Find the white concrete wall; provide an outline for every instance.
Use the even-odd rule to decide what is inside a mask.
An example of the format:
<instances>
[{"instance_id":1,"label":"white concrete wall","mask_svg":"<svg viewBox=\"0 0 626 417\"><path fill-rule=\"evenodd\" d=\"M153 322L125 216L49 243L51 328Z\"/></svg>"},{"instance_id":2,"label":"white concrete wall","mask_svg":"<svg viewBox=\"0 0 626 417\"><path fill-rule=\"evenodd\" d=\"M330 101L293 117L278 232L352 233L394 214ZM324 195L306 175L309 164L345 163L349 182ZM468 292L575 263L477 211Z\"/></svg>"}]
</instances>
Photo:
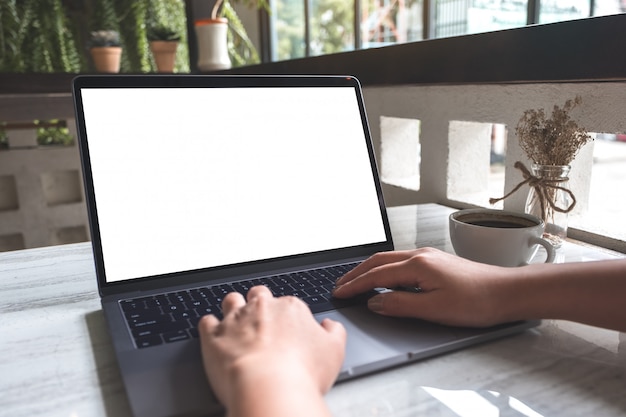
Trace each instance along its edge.
<instances>
[{"instance_id":1,"label":"white concrete wall","mask_svg":"<svg viewBox=\"0 0 626 417\"><path fill-rule=\"evenodd\" d=\"M451 201L448 195L448 184L451 177L459 177L457 169L472 170L473 159L468 157L464 167L457 158L453 164L450 160L458 149L450 149L450 121L498 123L508 126L507 160L505 190L510 190L522 180L520 172L512 167L515 161L520 160L528 165L528 161L518 145L514 130L524 110L544 108L549 112L555 104L562 106L566 100L579 95L583 98L582 108L575 113L577 121L590 132L626 132L626 82L600 82L592 83L514 84L504 85L466 85L370 87L363 90L375 148L381 150L380 117L395 117L421 120L421 131L419 140L421 144L420 188L418 192L385 184L384 190L387 204L391 206L410 203L427 202L438 202L463 206L457 201ZM573 163L570 185L581 204L579 209L584 208L584 201L588 198L593 146L592 142L584 148ZM523 210L527 189L517 193L505 201L505 209ZM454 172L449 171L454 166Z\"/></svg>"}]
</instances>

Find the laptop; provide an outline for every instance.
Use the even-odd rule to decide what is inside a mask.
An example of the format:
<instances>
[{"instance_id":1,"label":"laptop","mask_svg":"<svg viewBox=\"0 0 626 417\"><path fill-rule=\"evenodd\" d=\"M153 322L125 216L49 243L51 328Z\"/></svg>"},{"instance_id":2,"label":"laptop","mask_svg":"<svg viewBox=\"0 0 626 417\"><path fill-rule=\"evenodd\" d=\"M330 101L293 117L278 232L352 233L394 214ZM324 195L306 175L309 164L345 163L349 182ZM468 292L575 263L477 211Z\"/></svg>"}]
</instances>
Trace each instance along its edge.
<instances>
[{"instance_id":1,"label":"laptop","mask_svg":"<svg viewBox=\"0 0 626 417\"><path fill-rule=\"evenodd\" d=\"M318 320L328 317L343 322L348 332L346 357L338 382L511 334L536 325L531 322L514 323L487 329L450 328L415 320L384 318L366 310L364 297L346 301L333 299L329 294L336 279L375 252L394 250L359 82L352 76L156 76L93 75L74 78L73 92L96 274L103 309L132 411L135 416L203 416L223 413L203 374L196 324L205 313L221 316L220 299L230 291L246 292L253 285L268 285L275 295L293 294L304 300Z\"/></svg>"}]
</instances>

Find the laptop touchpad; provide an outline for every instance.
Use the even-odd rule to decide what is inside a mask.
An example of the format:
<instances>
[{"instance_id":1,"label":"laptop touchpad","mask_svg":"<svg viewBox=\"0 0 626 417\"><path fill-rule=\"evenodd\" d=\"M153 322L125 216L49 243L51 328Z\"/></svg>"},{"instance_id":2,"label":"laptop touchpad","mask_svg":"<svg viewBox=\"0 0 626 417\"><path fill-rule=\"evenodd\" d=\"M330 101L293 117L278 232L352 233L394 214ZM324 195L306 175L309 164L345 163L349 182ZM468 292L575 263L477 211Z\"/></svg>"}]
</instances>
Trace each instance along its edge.
<instances>
[{"instance_id":1,"label":"laptop touchpad","mask_svg":"<svg viewBox=\"0 0 626 417\"><path fill-rule=\"evenodd\" d=\"M363 305L333 311L317 314L315 318L319 321L327 317L340 322L346 327L348 335L346 351L346 355L339 380L357 376L414 360L421 356L420 354L457 340L454 329L414 319L404 319L382 316L369 311Z\"/></svg>"}]
</instances>

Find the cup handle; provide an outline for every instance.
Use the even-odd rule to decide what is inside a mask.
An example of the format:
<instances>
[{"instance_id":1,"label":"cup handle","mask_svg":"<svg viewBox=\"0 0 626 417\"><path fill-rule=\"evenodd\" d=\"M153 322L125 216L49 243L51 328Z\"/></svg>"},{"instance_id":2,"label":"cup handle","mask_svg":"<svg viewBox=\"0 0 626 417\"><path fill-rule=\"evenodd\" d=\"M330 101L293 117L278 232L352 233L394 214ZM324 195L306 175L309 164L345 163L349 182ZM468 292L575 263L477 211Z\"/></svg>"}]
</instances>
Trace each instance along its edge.
<instances>
[{"instance_id":1,"label":"cup handle","mask_svg":"<svg viewBox=\"0 0 626 417\"><path fill-rule=\"evenodd\" d=\"M530 241L531 241L531 244L538 244L544 247L546 251L547 255L547 257L544 263L553 263L555 258L556 252L554 247L551 243L546 240L542 238L536 237L532 237Z\"/></svg>"}]
</instances>

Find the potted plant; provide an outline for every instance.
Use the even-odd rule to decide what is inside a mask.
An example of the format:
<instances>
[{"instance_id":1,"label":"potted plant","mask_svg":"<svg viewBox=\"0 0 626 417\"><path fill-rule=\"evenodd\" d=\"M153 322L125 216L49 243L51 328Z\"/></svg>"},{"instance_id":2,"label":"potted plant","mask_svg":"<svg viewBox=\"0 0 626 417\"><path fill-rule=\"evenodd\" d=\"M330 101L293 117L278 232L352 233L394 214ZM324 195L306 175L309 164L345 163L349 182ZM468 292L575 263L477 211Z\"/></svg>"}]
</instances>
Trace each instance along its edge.
<instances>
[{"instance_id":1,"label":"potted plant","mask_svg":"<svg viewBox=\"0 0 626 417\"><path fill-rule=\"evenodd\" d=\"M180 40L180 36L176 30L166 25L160 24L149 29L147 35L152 53L157 67L157 71L163 73L172 73L174 69L177 48Z\"/></svg>"},{"instance_id":2,"label":"potted plant","mask_svg":"<svg viewBox=\"0 0 626 417\"><path fill-rule=\"evenodd\" d=\"M195 28L198 46L198 69L205 71L228 69L234 64L236 66L259 62L258 53L248 36L244 26L233 7L230 0L216 0L209 19L200 19L195 21ZM246 5L250 7L262 8L268 10L268 0L243 0Z\"/></svg>"},{"instance_id":3,"label":"potted plant","mask_svg":"<svg viewBox=\"0 0 626 417\"><path fill-rule=\"evenodd\" d=\"M122 50L119 34L119 32L112 30L99 30L91 32L90 45L90 52L97 71L105 73L119 73Z\"/></svg>"}]
</instances>

